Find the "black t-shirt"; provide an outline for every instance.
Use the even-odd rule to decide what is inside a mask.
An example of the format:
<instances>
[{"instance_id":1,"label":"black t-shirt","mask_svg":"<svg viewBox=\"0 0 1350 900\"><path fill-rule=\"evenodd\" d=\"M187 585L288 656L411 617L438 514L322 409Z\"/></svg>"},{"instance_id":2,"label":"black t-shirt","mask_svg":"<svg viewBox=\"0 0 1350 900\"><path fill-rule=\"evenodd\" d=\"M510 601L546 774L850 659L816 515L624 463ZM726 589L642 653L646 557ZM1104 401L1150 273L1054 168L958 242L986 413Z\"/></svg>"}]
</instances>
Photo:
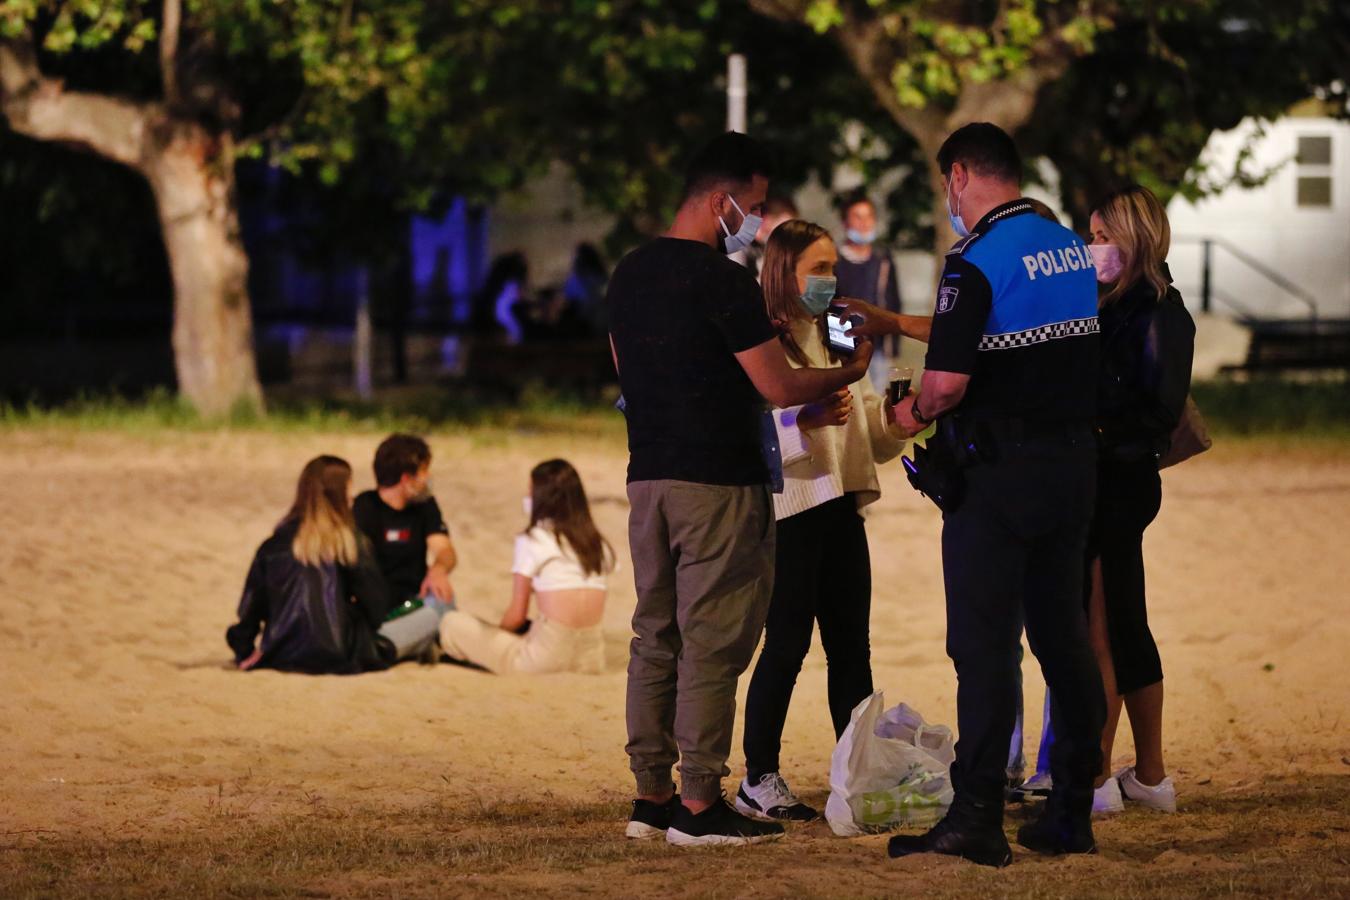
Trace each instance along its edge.
<instances>
[{"instance_id":1,"label":"black t-shirt","mask_svg":"<svg viewBox=\"0 0 1350 900\"><path fill-rule=\"evenodd\" d=\"M707 245L689 240L659 238L631 252L618 265L608 287L607 305L626 408L630 455L629 482L668 479L719 485L766 484L769 477L762 450L760 418L765 403L733 355L773 339L777 333L768 318L761 290L750 272Z\"/></svg>"},{"instance_id":2,"label":"black t-shirt","mask_svg":"<svg viewBox=\"0 0 1350 900\"><path fill-rule=\"evenodd\" d=\"M388 583L390 598L396 603L417 595L427 572L427 539L428 535L449 533L435 498L429 498L425 502L411 503L401 510L396 510L386 504L373 489L357 496L353 505L353 513L358 529L370 539L381 572Z\"/></svg>"}]
</instances>

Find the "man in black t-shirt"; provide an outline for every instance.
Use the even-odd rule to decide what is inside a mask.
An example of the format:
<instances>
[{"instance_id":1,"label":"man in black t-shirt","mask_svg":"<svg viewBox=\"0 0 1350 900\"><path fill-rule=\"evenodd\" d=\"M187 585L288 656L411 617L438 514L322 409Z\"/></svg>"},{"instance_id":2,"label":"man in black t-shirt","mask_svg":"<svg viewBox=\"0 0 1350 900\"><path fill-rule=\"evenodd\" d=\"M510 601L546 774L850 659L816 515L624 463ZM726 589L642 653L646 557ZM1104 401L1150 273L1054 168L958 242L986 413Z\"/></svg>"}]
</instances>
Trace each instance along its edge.
<instances>
[{"instance_id":1,"label":"man in black t-shirt","mask_svg":"<svg viewBox=\"0 0 1350 900\"><path fill-rule=\"evenodd\" d=\"M748 843L780 836L782 827L744 817L719 798L732 736L736 681L747 665L762 632L773 582L774 524L761 424L765 401L781 407L813 402L865 375L872 348L866 340L844 368L791 369L753 274L725 257L752 243L767 190L769 168L763 150L746 136L728 132L698 153L688 171L684 200L667 234L631 252L616 268L607 295L612 346L625 400L629 442L630 540L638 598L633 624L627 693L628 753L638 792L627 834L634 838L662 837L678 845ZM670 773L679 760L683 796L677 801Z\"/></svg>"},{"instance_id":2,"label":"man in black t-shirt","mask_svg":"<svg viewBox=\"0 0 1350 900\"><path fill-rule=\"evenodd\" d=\"M430 492L431 453L425 441L413 435L394 434L381 443L375 454L374 466L377 488L356 496L352 510L359 531L370 541L397 614L407 600L421 608L387 622L381 631L398 646L401 658L417 655L434 643L441 613L453 604L453 591L448 577L458 560L439 506Z\"/></svg>"}]
</instances>

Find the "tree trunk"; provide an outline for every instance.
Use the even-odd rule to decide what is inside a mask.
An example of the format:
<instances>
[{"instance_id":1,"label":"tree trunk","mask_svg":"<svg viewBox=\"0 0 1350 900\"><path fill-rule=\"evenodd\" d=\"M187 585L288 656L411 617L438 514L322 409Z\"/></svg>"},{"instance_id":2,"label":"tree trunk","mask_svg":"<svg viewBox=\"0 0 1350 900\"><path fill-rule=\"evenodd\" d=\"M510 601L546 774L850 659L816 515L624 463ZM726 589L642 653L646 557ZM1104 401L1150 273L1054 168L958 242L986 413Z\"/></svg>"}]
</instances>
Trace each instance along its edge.
<instances>
[{"instance_id":1,"label":"tree trunk","mask_svg":"<svg viewBox=\"0 0 1350 900\"><path fill-rule=\"evenodd\" d=\"M163 129L167 133L147 147L143 167L157 202L174 288L174 322L172 338L179 388L184 397L204 416L215 417L243 409L261 411L264 403L257 375L247 282L248 262L240 237L232 160L228 138L210 134L198 126L173 123Z\"/></svg>"},{"instance_id":2,"label":"tree trunk","mask_svg":"<svg viewBox=\"0 0 1350 900\"><path fill-rule=\"evenodd\" d=\"M165 104L129 101L106 95L65 89L61 81L43 76L38 66L36 52L28 41L0 39L0 110L14 131L37 140L57 141L83 148L142 173L150 183L159 211L175 294L173 345L180 392L204 416L218 416L242 408L262 409L262 395L257 376L247 284L247 260L240 238L234 186L233 149L229 137L174 116Z\"/></svg>"}]
</instances>

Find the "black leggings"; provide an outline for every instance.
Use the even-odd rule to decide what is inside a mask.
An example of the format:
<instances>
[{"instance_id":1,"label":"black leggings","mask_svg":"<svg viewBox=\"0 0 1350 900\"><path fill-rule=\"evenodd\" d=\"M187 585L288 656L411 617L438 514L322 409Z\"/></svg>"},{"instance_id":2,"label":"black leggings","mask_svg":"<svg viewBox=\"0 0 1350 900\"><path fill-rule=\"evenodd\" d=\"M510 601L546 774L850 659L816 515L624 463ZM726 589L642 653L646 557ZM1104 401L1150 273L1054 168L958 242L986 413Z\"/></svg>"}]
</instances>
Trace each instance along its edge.
<instances>
[{"instance_id":1,"label":"black leggings","mask_svg":"<svg viewBox=\"0 0 1350 900\"><path fill-rule=\"evenodd\" d=\"M1099 463L1097 503L1088 545L1088 562L1100 558L1105 604L1106 622L1118 693L1123 695L1160 682L1163 676L1159 654L1147 621L1144 566L1142 550L1143 533L1160 510L1161 484L1156 462L1151 456L1136 462L1120 462L1104 459Z\"/></svg>"},{"instance_id":2,"label":"black leggings","mask_svg":"<svg viewBox=\"0 0 1350 900\"><path fill-rule=\"evenodd\" d=\"M746 704L744 744L748 777L753 785L764 774L778 771L782 734L795 682L810 645L814 621L818 621L828 669L828 702L837 740L847 726L854 707L873 692L869 636L871 588L870 555L864 525L855 497L849 494L778 522L775 582L766 625L763 647L749 686Z\"/></svg>"}]
</instances>

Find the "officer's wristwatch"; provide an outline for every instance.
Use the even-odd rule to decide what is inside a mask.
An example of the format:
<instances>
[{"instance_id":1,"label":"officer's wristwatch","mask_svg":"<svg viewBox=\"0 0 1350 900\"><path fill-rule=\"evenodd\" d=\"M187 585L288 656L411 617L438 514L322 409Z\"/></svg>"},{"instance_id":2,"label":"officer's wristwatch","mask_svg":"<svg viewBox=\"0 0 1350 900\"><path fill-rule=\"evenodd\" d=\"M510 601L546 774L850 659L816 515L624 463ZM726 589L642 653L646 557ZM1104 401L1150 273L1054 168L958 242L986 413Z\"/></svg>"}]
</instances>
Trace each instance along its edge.
<instances>
[{"instance_id":1,"label":"officer's wristwatch","mask_svg":"<svg viewBox=\"0 0 1350 900\"><path fill-rule=\"evenodd\" d=\"M911 414L915 421L920 424L927 425L932 423L933 419L924 417L918 407L918 397L916 396L911 406Z\"/></svg>"}]
</instances>

